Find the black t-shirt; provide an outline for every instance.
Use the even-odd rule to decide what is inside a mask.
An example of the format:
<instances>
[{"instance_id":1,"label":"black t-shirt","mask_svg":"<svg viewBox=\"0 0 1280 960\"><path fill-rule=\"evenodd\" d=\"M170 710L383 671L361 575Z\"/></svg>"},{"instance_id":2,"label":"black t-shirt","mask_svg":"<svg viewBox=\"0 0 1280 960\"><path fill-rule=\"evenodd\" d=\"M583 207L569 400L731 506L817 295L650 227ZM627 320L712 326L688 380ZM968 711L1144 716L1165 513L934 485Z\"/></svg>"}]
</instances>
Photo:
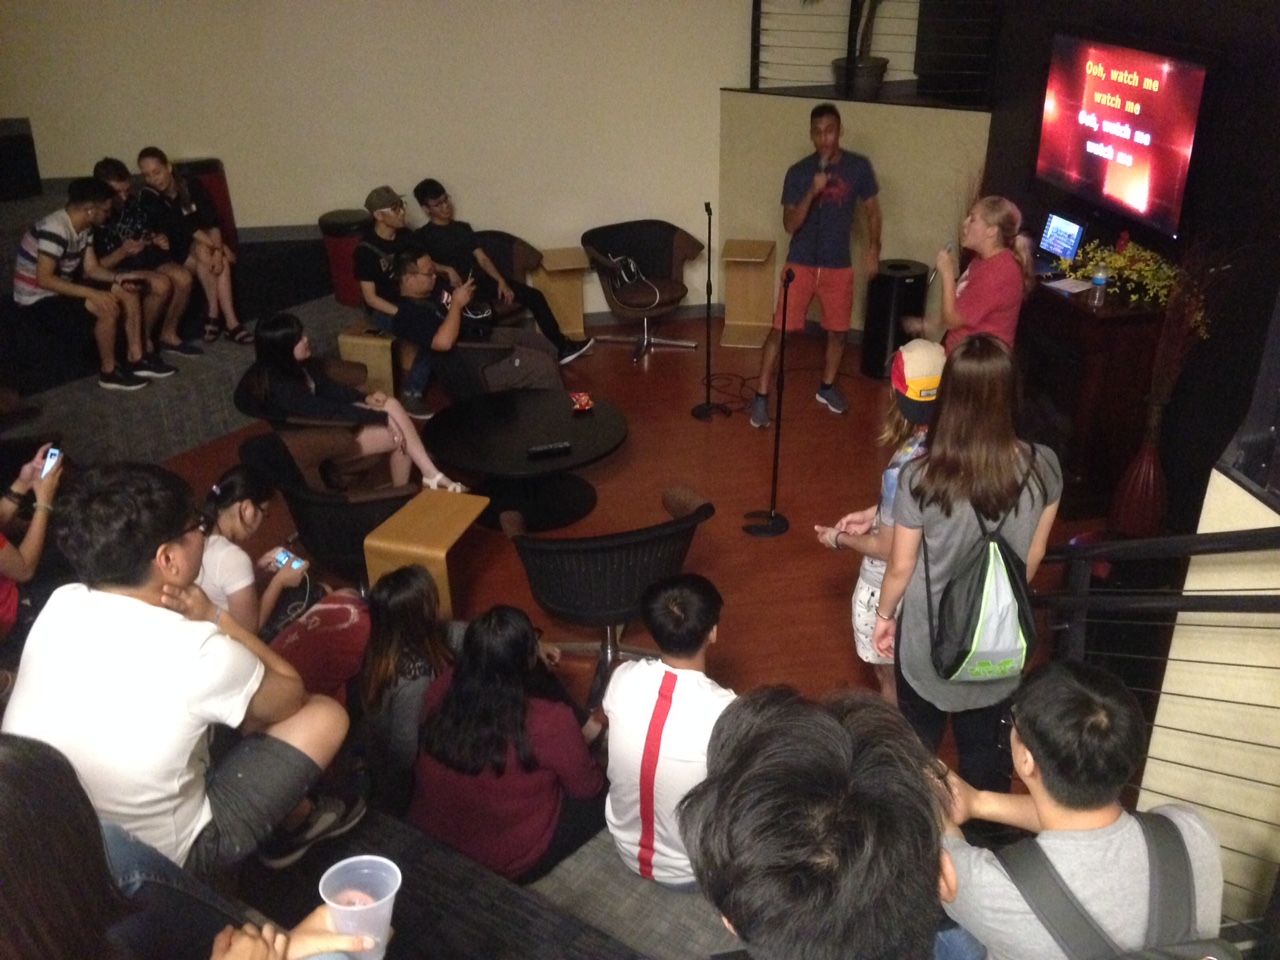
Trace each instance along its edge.
<instances>
[{"instance_id":1,"label":"black t-shirt","mask_svg":"<svg viewBox=\"0 0 1280 960\"><path fill-rule=\"evenodd\" d=\"M447 308L436 298L424 300L406 298L399 303L399 310L394 319L394 332L396 337L415 343L421 352L425 350L431 372L428 376L438 376L451 396L458 383L468 376L466 361L457 350L438 351L432 348L432 341L447 319Z\"/></svg>"},{"instance_id":2,"label":"black t-shirt","mask_svg":"<svg viewBox=\"0 0 1280 960\"><path fill-rule=\"evenodd\" d=\"M473 252L481 246L469 223L455 220L445 225L439 225L429 222L418 230L417 237L424 250L437 263L456 269L464 282L470 272L479 278L481 274Z\"/></svg>"},{"instance_id":3,"label":"black t-shirt","mask_svg":"<svg viewBox=\"0 0 1280 960\"><path fill-rule=\"evenodd\" d=\"M382 239L371 226L364 234L353 255L355 279L374 283L376 295L392 304L398 304L400 299L399 285L395 277L395 260L397 255L413 242L413 233L405 228L398 229L391 240Z\"/></svg>"},{"instance_id":4,"label":"black t-shirt","mask_svg":"<svg viewBox=\"0 0 1280 960\"><path fill-rule=\"evenodd\" d=\"M169 256L174 262L183 263L188 259L195 231L216 228L219 224L210 196L198 179L190 178L185 181L187 189L188 203L183 203L181 191L178 196L170 197L147 186L140 192L140 201L143 210L152 223L155 232L165 234L170 242Z\"/></svg>"}]
</instances>

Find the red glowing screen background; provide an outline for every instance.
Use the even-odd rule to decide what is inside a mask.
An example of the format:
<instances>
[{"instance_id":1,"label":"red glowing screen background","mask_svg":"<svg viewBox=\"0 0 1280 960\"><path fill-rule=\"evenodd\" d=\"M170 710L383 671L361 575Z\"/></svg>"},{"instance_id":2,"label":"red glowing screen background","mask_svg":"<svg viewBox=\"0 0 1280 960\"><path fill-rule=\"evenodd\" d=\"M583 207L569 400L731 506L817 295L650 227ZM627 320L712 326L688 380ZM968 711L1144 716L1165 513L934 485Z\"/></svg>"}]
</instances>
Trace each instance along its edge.
<instances>
[{"instance_id":1,"label":"red glowing screen background","mask_svg":"<svg viewBox=\"0 0 1280 960\"><path fill-rule=\"evenodd\" d=\"M1196 63L1062 35L1054 39L1036 167L1037 177L1084 200L1109 207L1170 236L1177 236L1206 70Z\"/></svg>"}]
</instances>

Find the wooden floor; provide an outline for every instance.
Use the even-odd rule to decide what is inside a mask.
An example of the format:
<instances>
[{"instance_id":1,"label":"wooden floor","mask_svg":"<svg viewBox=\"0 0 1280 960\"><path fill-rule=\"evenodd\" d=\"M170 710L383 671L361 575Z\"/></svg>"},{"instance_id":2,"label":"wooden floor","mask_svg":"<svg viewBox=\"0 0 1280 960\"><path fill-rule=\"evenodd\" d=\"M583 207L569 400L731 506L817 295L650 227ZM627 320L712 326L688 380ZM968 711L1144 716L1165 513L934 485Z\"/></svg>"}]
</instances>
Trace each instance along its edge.
<instances>
[{"instance_id":1,"label":"wooden floor","mask_svg":"<svg viewBox=\"0 0 1280 960\"><path fill-rule=\"evenodd\" d=\"M852 405L849 414L836 416L813 398L819 381L823 340L803 334L788 340L778 509L790 522L790 532L773 539L756 539L742 532L745 511L769 508L774 429L752 430L744 410L758 370L759 350L719 348L720 321L713 321L713 398L731 404L733 415L702 423L689 410L703 400L704 351L663 349L633 365L627 346L601 344L564 370L567 387L614 400L629 418L629 437L616 454L581 472L598 489L598 504L592 515L554 535L596 534L639 527L665 518L659 494L669 483L684 482L711 498L717 514L697 532L685 568L706 575L718 586L726 601L717 643L709 653L709 674L740 693L765 683L786 683L811 696L839 688L874 686L870 671L855 655L850 623L850 595L857 577L859 555L851 552L834 553L817 544L812 527L874 503L888 454L874 445L888 393L888 384L861 376L857 347L847 349L839 384ZM535 606L513 546L499 533L473 527L453 550L454 614L469 618L499 601L524 607L552 641L597 640L596 632L556 621ZM238 443L256 426L178 457L168 463L203 490L235 460ZM266 550L293 528L280 501L252 547ZM704 340L701 320L662 324L663 334ZM652 646L640 623L630 626L623 642ZM1055 530L1055 543L1089 525Z\"/></svg>"}]
</instances>

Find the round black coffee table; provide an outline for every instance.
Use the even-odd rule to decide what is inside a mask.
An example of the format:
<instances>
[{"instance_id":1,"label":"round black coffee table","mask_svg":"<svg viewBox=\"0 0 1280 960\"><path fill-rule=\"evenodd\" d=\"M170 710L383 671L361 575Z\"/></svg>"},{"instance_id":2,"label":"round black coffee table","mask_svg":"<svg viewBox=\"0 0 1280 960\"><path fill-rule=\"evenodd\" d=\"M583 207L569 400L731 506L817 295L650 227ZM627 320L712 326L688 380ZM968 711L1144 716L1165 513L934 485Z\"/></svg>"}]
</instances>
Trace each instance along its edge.
<instances>
[{"instance_id":1,"label":"round black coffee table","mask_svg":"<svg viewBox=\"0 0 1280 960\"><path fill-rule=\"evenodd\" d=\"M518 510L524 515L529 532L565 527L590 513L597 500L593 485L570 472L599 460L616 450L627 437L627 420L612 402L597 397L591 410L575 413L568 393L556 390L514 390L475 396L447 407L426 423L423 438L432 460L451 470L485 477L475 490L492 501L478 522L497 529L499 515L506 510ZM538 453L537 446L566 443L568 449Z\"/></svg>"}]
</instances>

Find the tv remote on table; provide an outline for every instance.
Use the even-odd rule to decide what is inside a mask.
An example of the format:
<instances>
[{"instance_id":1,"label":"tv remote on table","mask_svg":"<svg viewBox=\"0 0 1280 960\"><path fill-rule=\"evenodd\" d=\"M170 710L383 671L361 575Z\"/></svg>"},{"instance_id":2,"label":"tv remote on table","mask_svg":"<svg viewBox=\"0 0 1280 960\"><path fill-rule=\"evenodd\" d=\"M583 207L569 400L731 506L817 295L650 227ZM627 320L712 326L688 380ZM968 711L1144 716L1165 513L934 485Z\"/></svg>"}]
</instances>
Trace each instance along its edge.
<instances>
[{"instance_id":1,"label":"tv remote on table","mask_svg":"<svg viewBox=\"0 0 1280 960\"><path fill-rule=\"evenodd\" d=\"M571 450L571 444L567 439L530 446L527 450L527 458L536 459L568 454Z\"/></svg>"}]
</instances>

